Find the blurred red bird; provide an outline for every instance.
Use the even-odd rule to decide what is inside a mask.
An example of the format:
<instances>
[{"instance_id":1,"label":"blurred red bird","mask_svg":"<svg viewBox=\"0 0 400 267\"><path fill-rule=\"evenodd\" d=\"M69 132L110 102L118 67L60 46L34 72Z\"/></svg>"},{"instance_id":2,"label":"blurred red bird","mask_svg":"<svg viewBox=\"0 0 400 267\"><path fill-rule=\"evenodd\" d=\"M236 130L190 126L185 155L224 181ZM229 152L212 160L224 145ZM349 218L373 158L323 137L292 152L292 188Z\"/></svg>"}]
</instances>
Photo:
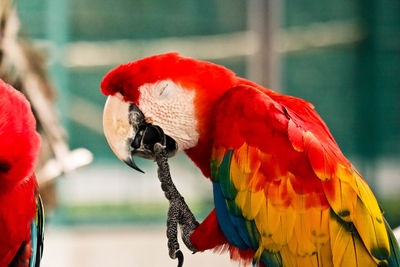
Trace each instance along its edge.
<instances>
[{"instance_id":1,"label":"blurred red bird","mask_svg":"<svg viewBox=\"0 0 400 267\"><path fill-rule=\"evenodd\" d=\"M399 266L400 258L399 248L371 190L352 164L345 158L324 122L315 111L313 105L301 99L280 94L240 77L222 66L169 53L150 57L117 67L106 75L101 84L102 93L109 96L105 107L103 120L105 135L112 149L120 159L136 169L132 156L151 158L154 144L162 139L171 157L178 151L184 151L212 182L215 208L204 221L191 232L183 234L184 241L190 238L189 248L195 251L227 247L230 251L232 258L267 266Z\"/></svg>"},{"instance_id":2,"label":"blurred red bird","mask_svg":"<svg viewBox=\"0 0 400 267\"><path fill-rule=\"evenodd\" d=\"M36 130L36 123L29 104L24 95L0 79L0 233L0 266L33 267L39 267L42 253L43 235L43 211L34 170L39 153L40 137Z\"/></svg>"}]
</instances>

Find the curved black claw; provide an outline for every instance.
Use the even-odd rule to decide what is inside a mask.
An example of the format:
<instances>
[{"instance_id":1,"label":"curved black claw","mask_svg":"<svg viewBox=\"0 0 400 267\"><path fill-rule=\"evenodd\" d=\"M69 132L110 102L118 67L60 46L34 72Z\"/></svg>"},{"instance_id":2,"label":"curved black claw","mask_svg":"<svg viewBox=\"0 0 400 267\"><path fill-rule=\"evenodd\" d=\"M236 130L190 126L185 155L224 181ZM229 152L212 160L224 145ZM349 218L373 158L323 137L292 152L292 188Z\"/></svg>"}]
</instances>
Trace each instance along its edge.
<instances>
[{"instance_id":1,"label":"curved black claw","mask_svg":"<svg viewBox=\"0 0 400 267\"><path fill-rule=\"evenodd\" d=\"M198 251L197 250L193 245L190 239L190 237L194 230L199 224L195 221L197 224L191 224L193 223L187 224L180 224L181 230L182 230L181 237L184 243L189 250L193 252L191 253L194 254Z\"/></svg>"},{"instance_id":2,"label":"curved black claw","mask_svg":"<svg viewBox=\"0 0 400 267\"><path fill-rule=\"evenodd\" d=\"M179 249L176 253L176 258L178 258L178 267L182 267L183 266L184 258L183 254Z\"/></svg>"},{"instance_id":3,"label":"curved black claw","mask_svg":"<svg viewBox=\"0 0 400 267\"><path fill-rule=\"evenodd\" d=\"M187 248L193 252L193 253L197 252L196 248L193 245L190 239L190 237L194 230L199 224L195 218L193 214L185 202L183 198L179 200L183 203L177 206L181 207L180 212L181 215L179 219L179 224L182 232L181 235L183 241Z\"/></svg>"}]
</instances>

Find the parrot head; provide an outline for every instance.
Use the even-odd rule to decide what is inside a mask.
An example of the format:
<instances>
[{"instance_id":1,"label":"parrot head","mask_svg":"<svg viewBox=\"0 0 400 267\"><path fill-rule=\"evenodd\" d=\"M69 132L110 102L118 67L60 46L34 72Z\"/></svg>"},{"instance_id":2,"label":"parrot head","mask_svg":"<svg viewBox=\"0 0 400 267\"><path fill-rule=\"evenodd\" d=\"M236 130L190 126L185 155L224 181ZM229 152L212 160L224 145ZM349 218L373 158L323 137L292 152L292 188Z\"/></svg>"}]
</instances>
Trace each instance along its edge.
<instances>
[{"instance_id":1,"label":"parrot head","mask_svg":"<svg viewBox=\"0 0 400 267\"><path fill-rule=\"evenodd\" d=\"M40 137L36 130L36 122L28 102L22 93L18 91L0 79L0 191L6 190L26 178L32 176L39 153L40 141Z\"/></svg>"},{"instance_id":2,"label":"parrot head","mask_svg":"<svg viewBox=\"0 0 400 267\"><path fill-rule=\"evenodd\" d=\"M187 151L199 146L206 147L210 146L206 140L211 127L212 110L217 99L234 84L235 76L233 72L221 66L180 56L175 52L146 58L120 66L110 71L104 78L101 84L101 90L108 98L105 105L103 117L103 124L105 136L111 148L118 158L136 170L142 171L135 165L132 157L136 156L153 159L153 145L158 142L165 146L170 157L181 151Z\"/></svg>"}]
</instances>

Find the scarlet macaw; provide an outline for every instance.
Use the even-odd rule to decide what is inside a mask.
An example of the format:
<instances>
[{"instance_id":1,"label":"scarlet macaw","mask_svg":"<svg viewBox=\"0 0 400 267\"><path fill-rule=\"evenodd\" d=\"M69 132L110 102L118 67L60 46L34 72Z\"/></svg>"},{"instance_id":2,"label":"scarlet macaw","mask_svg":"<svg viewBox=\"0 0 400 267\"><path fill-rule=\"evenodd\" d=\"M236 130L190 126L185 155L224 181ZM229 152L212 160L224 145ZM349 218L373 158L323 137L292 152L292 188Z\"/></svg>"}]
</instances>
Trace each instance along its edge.
<instances>
[{"instance_id":1,"label":"scarlet macaw","mask_svg":"<svg viewBox=\"0 0 400 267\"><path fill-rule=\"evenodd\" d=\"M0 79L0 233L0 266L39 267L42 253L43 235L43 211L34 170L39 153L40 137L36 130L36 123L29 104L24 95Z\"/></svg>"},{"instance_id":2,"label":"scarlet macaw","mask_svg":"<svg viewBox=\"0 0 400 267\"><path fill-rule=\"evenodd\" d=\"M301 99L277 93L250 81L236 76L233 72L219 65L180 56L175 52L146 58L114 68L105 76L101 84L101 90L108 98L105 108L103 120L105 135L114 153L131 167L137 168L131 156L151 158L154 144L164 133L166 140L165 144L170 156L183 150L212 182L215 208L203 222L190 233L190 240L196 252L220 247L228 247L231 258L262 265L273 266L400 266L400 255L399 248L371 190L352 164L345 158L325 124L315 111L313 105Z\"/></svg>"}]
</instances>

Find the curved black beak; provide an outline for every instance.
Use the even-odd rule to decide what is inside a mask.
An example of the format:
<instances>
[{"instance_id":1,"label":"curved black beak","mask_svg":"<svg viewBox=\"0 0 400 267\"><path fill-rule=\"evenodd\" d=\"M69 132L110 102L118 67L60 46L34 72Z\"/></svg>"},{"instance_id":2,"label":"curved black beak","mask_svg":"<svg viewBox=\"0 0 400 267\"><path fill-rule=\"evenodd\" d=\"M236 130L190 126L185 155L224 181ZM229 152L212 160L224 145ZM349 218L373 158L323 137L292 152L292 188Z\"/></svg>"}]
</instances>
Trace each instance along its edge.
<instances>
[{"instance_id":1,"label":"curved black beak","mask_svg":"<svg viewBox=\"0 0 400 267\"><path fill-rule=\"evenodd\" d=\"M142 173L146 173L138 167L135 162L132 156L131 158L130 158L126 160L124 160L125 163L132 168Z\"/></svg>"}]
</instances>

